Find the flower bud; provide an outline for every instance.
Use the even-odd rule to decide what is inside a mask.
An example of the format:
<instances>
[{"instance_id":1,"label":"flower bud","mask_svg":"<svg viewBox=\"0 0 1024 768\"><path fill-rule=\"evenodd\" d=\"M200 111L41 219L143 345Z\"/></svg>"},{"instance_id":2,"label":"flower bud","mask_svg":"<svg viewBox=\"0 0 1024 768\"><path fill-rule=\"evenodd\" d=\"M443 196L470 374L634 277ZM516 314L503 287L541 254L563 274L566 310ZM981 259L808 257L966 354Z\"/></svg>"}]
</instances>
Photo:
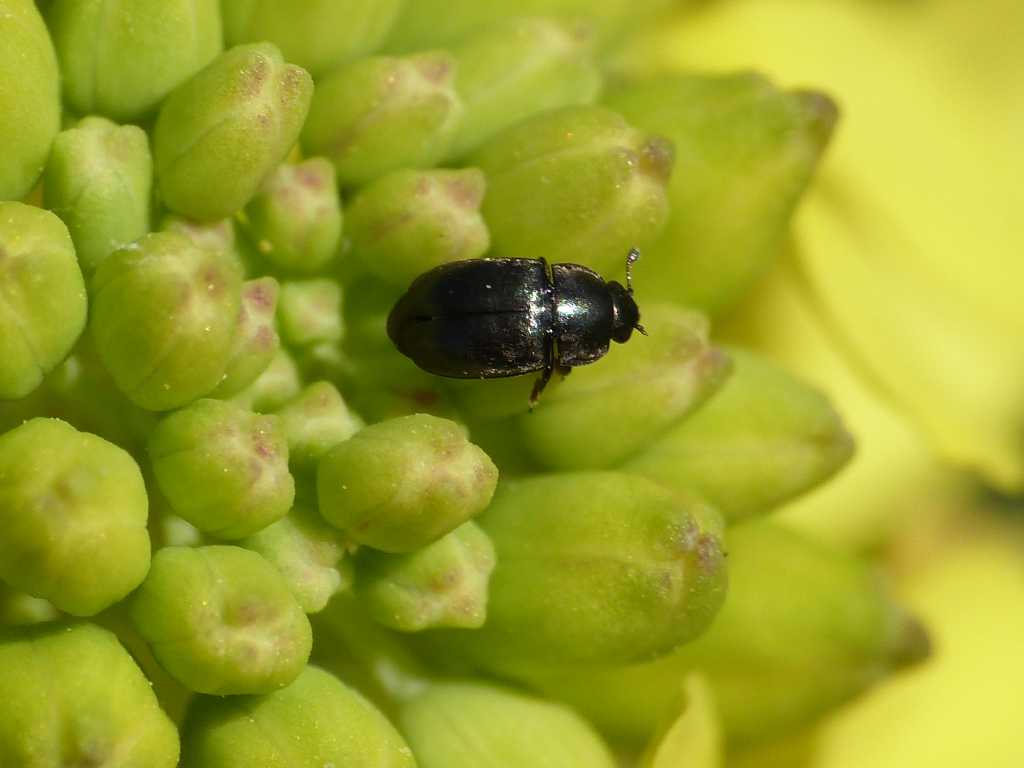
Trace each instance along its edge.
<instances>
[{"instance_id":1,"label":"flower bud","mask_svg":"<svg viewBox=\"0 0 1024 768\"><path fill-rule=\"evenodd\" d=\"M270 364L278 350L280 342L275 325L275 318L279 288L277 281L270 276L242 283L240 309L231 348L228 353L226 370L220 382L210 396L219 398L236 394L254 382Z\"/></svg>"},{"instance_id":2,"label":"flower bud","mask_svg":"<svg viewBox=\"0 0 1024 768\"><path fill-rule=\"evenodd\" d=\"M46 169L44 183L45 205L59 215L67 226L74 242L79 263L86 274L91 274L102 260L113 251L145 235L149 230L152 177L152 163L146 133L136 126L119 126L101 117L87 117L74 127L57 135Z\"/></svg>"},{"instance_id":3,"label":"flower bud","mask_svg":"<svg viewBox=\"0 0 1024 768\"><path fill-rule=\"evenodd\" d=\"M450 152L451 157L463 156L505 128L536 113L569 105L593 103L601 87L602 76L592 56L593 31L581 21L570 23L542 17L508 19L479 32L453 51L457 62L456 89L466 107Z\"/></svg>"},{"instance_id":4,"label":"flower bud","mask_svg":"<svg viewBox=\"0 0 1024 768\"><path fill-rule=\"evenodd\" d=\"M415 768L416 760L400 734L376 708L360 694L328 673L316 667L307 667L292 684L263 696L198 697L193 701L182 730L183 768L253 768L321 768L328 766L351 768Z\"/></svg>"},{"instance_id":5,"label":"flower bud","mask_svg":"<svg viewBox=\"0 0 1024 768\"><path fill-rule=\"evenodd\" d=\"M163 103L152 135L157 177L165 204L173 211L202 222L223 218L238 212L254 195L265 177L280 163L294 144L307 113L313 86L309 75L299 67L285 63L276 47L268 43L239 46L227 51L170 94Z\"/></svg>"},{"instance_id":6,"label":"flower bud","mask_svg":"<svg viewBox=\"0 0 1024 768\"><path fill-rule=\"evenodd\" d=\"M86 291L69 233L58 217L48 211L16 202L0 203L0 294L4 297L0 313L0 399L23 398L39 386L44 375L65 358L81 334L86 322Z\"/></svg>"},{"instance_id":7,"label":"flower bud","mask_svg":"<svg viewBox=\"0 0 1024 768\"><path fill-rule=\"evenodd\" d=\"M734 374L712 401L623 465L629 471L646 476L669 487L695 491L716 506L729 521L769 511L831 477L852 457L853 440L825 396L768 362L741 350L730 350L737 366Z\"/></svg>"},{"instance_id":8,"label":"flower bud","mask_svg":"<svg viewBox=\"0 0 1024 768\"><path fill-rule=\"evenodd\" d=\"M567 107L537 115L512 126L485 144L471 159L487 176L487 193L482 208L497 255L508 257L543 257L553 263L564 262L585 264L603 273L622 270L623 256L632 246L645 250L658 237L668 216L667 184L673 168L672 143L632 127L620 115L601 107Z\"/></svg>"},{"instance_id":9,"label":"flower bud","mask_svg":"<svg viewBox=\"0 0 1024 768\"><path fill-rule=\"evenodd\" d=\"M91 284L92 313L90 325L97 353L118 386L133 402L148 410L167 410L180 407L212 391L221 382L232 346L240 308L241 279L236 262L222 253L203 250L183 236L172 232L152 233L108 256L97 269Z\"/></svg>"},{"instance_id":10,"label":"flower bud","mask_svg":"<svg viewBox=\"0 0 1024 768\"><path fill-rule=\"evenodd\" d=\"M308 620L276 569L259 554L239 547L222 545L193 548L167 546L155 553L149 574L132 599L131 619L163 667L179 682L194 692L222 695L269 692L287 685L300 674L309 656L313 637Z\"/></svg>"},{"instance_id":11,"label":"flower bud","mask_svg":"<svg viewBox=\"0 0 1024 768\"><path fill-rule=\"evenodd\" d=\"M245 409L260 413L269 413L275 411L299 394L302 388L302 382L298 368L293 358L283 349L278 349L266 368L249 386L231 397L231 402Z\"/></svg>"},{"instance_id":12,"label":"flower bud","mask_svg":"<svg viewBox=\"0 0 1024 768\"><path fill-rule=\"evenodd\" d=\"M490 244L489 234L480 212L485 186L484 176L477 168L456 170L399 171L382 178L363 189L354 199L348 214L349 230L353 245L353 254L370 273L394 285L404 288L422 273L443 263L483 256Z\"/></svg>"},{"instance_id":13,"label":"flower bud","mask_svg":"<svg viewBox=\"0 0 1024 768\"><path fill-rule=\"evenodd\" d=\"M0 700L4 701L5 715L0 721L0 765L23 768L50 766L146 766L150 768L173 768L178 764L179 748L178 735L172 722L162 711L146 677L112 633L91 624L49 624L41 627L0 634Z\"/></svg>"},{"instance_id":14,"label":"flower bud","mask_svg":"<svg viewBox=\"0 0 1024 768\"><path fill-rule=\"evenodd\" d=\"M454 682L434 685L405 705L400 714L400 725L415 753L419 768L475 768L483 765L558 768L612 768L617 764L607 747L588 723L568 708L491 684L472 682Z\"/></svg>"},{"instance_id":15,"label":"flower bud","mask_svg":"<svg viewBox=\"0 0 1024 768\"><path fill-rule=\"evenodd\" d=\"M295 492L294 481L288 470L288 448L282 425L277 417L257 415L229 402L204 398L162 420L150 438L148 450L157 482L174 512L207 534L224 539L235 539L247 536L282 518L291 507Z\"/></svg>"},{"instance_id":16,"label":"flower bud","mask_svg":"<svg viewBox=\"0 0 1024 768\"><path fill-rule=\"evenodd\" d=\"M545 467L564 470L611 467L631 455L692 412L719 388L730 372L730 361L723 351L710 344L708 323L702 315L667 305L644 305L644 323L651 335L647 338L635 334L629 343L611 350L598 364L576 368L568 378L546 390L533 412L524 412L525 388L515 426L527 451Z\"/></svg>"},{"instance_id":17,"label":"flower bud","mask_svg":"<svg viewBox=\"0 0 1024 768\"><path fill-rule=\"evenodd\" d=\"M289 445L289 461L295 470L301 472L315 472L319 460L334 446L350 438L364 426L361 419L351 411L334 385L321 381L306 387L298 396L276 412L284 430Z\"/></svg>"},{"instance_id":18,"label":"flower bud","mask_svg":"<svg viewBox=\"0 0 1024 768\"><path fill-rule=\"evenodd\" d=\"M203 223L194 221L174 214L165 214L159 227L160 231L171 231L185 236L196 245L204 249L222 252L234 253L237 247L236 234L232 219L227 218L221 220Z\"/></svg>"},{"instance_id":19,"label":"flower bud","mask_svg":"<svg viewBox=\"0 0 1024 768\"><path fill-rule=\"evenodd\" d=\"M406 0L346 0L339 2L294 3L287 0L265 0L261 2L250 0L222 0L221 6L224 19L225 37L229 45L267 40L278 46L287 60L298 64L317 78L337 65L375 51L383 41Z\"/></svg>"},{"instance_id":20,"label":"flower bud","mask_svg":"<svg viewBox=\"0 0 1024 768\"><path fill-rule=\"evenodd\" d=\"M893 672L923 659L928 653L928 638L920 624L891 602L871 568L861 560L826 547L771 521L753 520L729 528L729 593L721 612L706 634L671 654L644 664L576 670L550 668L545 674L532 671L519 677L547 694L571 704L605 730L632 741L644 740L678 703L680 687L690 672L699 671L712 688L728 745L739 746L793 732L869 688Z\"/></svg>"},{"instance_id":21,"label":"flower bud","mask_svg":"<svg viewBox=\"0 0 1024 768\"><path fill-rule=\"evenodd\" d=\"M726 571L718 514L694 499L676 495L643 478L611 472L540 475L502 484L479 524L493 541L498 561L490 583L487 623L475 632L436 632L449 649L497 673L533 665L624 663L662 654L704 632L720 607L725 594Z\"/></svg>"},{"instance_id":22,"label":"flower bud","mask_svg":"<svg viewBox=\"0 0 1024 768\"><path fill-rule=\"evenodd\" d=\"M334 594L350 585L352 581L351 564L345 557L345 548L338 531L325 523L312 507L299 503L285 517L240 542L241 546L259 553L278 569L295 599L306 613L316 613L323 609Z\"/></svg>"},{"instance_id":23,"label":"flower bud","mask_svg":"<svg viewBox=\"0 0 1024 768\"><path fill-rule=\"evenodd\" d=\"M729 743L752 742L770 734L779 735L800 726L855 696L893 671L920 661L929 654L928 638L920 624L888 599L869 566L856 558L831 550L771 522L756 521L729 529L731 591L721 615L706 636L677 652L679 659L702 669L713 687ZM782 684L750 687L749 680L786 681Z\"/></svg>"},{"instance_id":24,"label":"flower bud","mask_svg":"<svg viewBox=\"0 0 1024 768\"><path fill-rule=\"evenodd\" d=\"M210 62L221 50L221 22L216 0L56 0L49 11L48 20L60 63L65 98L71 108L83 114L98 113L122 122L136 121L151 112L169 92Z\"/></svg>"},{"instance_id":25,"label":"flower bud","mask_svg":"<svg viewBox=\"0 0 1024 768\"><path fill-rule=\"evenodd\" d=\"M61 105L58 66L52 43L35 3L24 0L0 0L0 73L0 116L0 182L0 201L21 198L28 194L42 173L54 137L60 128Z\"/></svg>"},{"instance_id":26,"label":"flower bud","mask_svg":"<svg viewBox=\"0 0 1024 768\"><path fill-rule=\"evenodd\" d=\"M436 51L421 53L404 58L372 57L360 59L333 72L318 83L303 131L303 144L309 154L323 155L334 163L340 183L344 186L362 185L386 173L406 167L425 168L437 164L447 153L462 113L462 105L454 89L454 61L450 54Z\"/></svg>"},{"instance_id":27,"label":"flower bud","mask_svg":"<svg viewBox=\"0 0 1024 768\"><path fill-rule=\"evenodd\" d=\"M371 616L381 624L405 632L415 632L438 627L477 628L486 620L488 582L495 565L494 547L487 535L473 521L468 521L438 540L414 552L396 555L365 549L360 552L356 564L356 584L359 594Z\"/></svg>"},{"instance_id":28,"label":"flower bud","mask_svg":"<svg viewBox=\"0 0 1024 768\"><path fill-rule=\"evenodd\" d=\"M0 582L0 626L25 626L52 621L60 617L60 613L53 604L48 601L8 587Z\"/></svg>"},{"instance_id":29,"label":"flower bud","mask_svg":"<svg viewBox=\"0 0 1024 768\"><path fill-rule=\"evenodd\" d=\"M94 434L125 449L134 455L140 452L157 421L157 415L138 407L120 392L96 355L90 339L87 334L76 345L74 351L47 376L39 390L44 402L38 405L32 416L44 411L46 415L66 420L77 429Z\"/></svg>"},{"instance_id":30,"label":"flower bud","mask_svg":"<svg viewBox=\"0 0 1024 768\"><path fill-rule=\"evenodd\" d=\"M321 342L339 342L343 336L342 313L342 295L340 285L335 280L324 278L311 280L286 282L282 285L278 313L280 329L285 342L293 347L305 347Z\"/></svg>"},{"instance_id":31,"label":"flower bud","mask_svg":"<svg viewBox=\"0 0 1024 768\"><path fill-rule=\"evenodd\" d=\"M320 271L334 258L339 246L342 229L342 210L337 190L334 168L327 159L316 157L297 164L281 164L267 178L246 210L260 254L272 266L283 271L307 273Z\"/></svg>"},{"instance_id":32,"label":"flower bud","mask_svg":"<svg viewBox=\"0 0 1024 768\"><path fill-rule=\"evenodd\" d=\"M607 95L605 102L644 129L669 137L677 149L676 170L669 183L668 196L672 212L663 236L643 253L651 280L650 295L717 313L732 307L771 265L782 244L793 211L829 139L838 114L834 102L817 92L782 92L761 77L745 73L737 75L666 75L629 84Z\"/></svg>"},{"instance_id":33,"label":"flower bud","mask_svg":"<svg viewBox=\"0 0 1024 768\"><path fill-rule=\"evenodd\" d=\"M0 525L6 533L0 539L0 576L13 587L47 599L63 611L80 616L93 615L127 595L143 579L149 566L150 546L147 530L147 498L141 472L129 453L94 435L80 432L59 419L35 418L0 437Z\"/></svg>"},{"instance_id":34,"label":"flower bud","mask_svg":"<svg viewBox=\"0 0 1024 768\"><path fill-rule=\"evenodd\" d=\"M489 503L497 481L497 469L483 451L469 441L460 427L453 422L424 414L418 414L373 424L333 448L321 460L318 471L318 491L320 512L328 522L344 531L351 540L383 551L397 553L413 551L429 544L481 512Z\"/></svg>"}]
</instances>

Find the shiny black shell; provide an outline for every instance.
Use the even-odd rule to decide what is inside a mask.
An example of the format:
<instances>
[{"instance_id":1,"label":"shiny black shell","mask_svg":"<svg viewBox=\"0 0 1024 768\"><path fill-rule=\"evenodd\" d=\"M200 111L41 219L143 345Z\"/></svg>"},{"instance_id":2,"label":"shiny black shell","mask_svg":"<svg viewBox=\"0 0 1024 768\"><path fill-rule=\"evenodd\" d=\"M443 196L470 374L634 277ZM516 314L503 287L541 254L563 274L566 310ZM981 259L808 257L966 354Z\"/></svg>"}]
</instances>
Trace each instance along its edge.
<instances>
[{"instance_id":1,"label":"shiny black shell","mask_svg":"<svg viewBox=\"0 0 1024 768\"><path fill-rule=\"evenodd\" d=\"M437 375L456 378L492 378L514 376L543 370L547 373L593 362L606 354L611 340L626 341L640 317L631 294L617 282L606 282L598 273L574 263L549 265L542 259L469 259L442 265L419 276L394 306L388 318L387 332L394 345L421 368Z\"/></svg>"}]
</instances>

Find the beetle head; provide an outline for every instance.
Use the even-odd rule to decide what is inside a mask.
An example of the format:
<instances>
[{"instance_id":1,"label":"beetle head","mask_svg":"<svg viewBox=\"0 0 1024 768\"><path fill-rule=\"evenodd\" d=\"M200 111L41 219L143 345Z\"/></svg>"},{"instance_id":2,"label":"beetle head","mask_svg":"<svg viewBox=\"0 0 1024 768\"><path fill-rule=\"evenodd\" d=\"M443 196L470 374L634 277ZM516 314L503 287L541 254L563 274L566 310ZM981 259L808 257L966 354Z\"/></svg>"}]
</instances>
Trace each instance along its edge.
<instances>
[{"instance_id":1,"label":"beetle head","mask_svg":"<svg viewBox=\"0 0 1024 768\"><path fill-rule=\"evenodd\" d=\"M623 343L629 339L634 329L646 336L646 331L639 323L639 309L633 297L632 274L632 266L640 257L639 249L633 248L628 252L626 259L626 288L617 282L613 281L608 284L613 304L612 338L619 343Z\"/></svg>"},{"instance_id":2,"label":"beetle head","mask_svg":"<svg viewBox=\"0 0 1024 768\"><path fill-rule=\"evenodd\" d=\"M647 334L639 323L639 310L631 292L617 282L613 281L607 284L612 300L612 323L611 336L616 342L623 343L629 339L634 328L645 335Z\"/></svg>"}]
</instances>

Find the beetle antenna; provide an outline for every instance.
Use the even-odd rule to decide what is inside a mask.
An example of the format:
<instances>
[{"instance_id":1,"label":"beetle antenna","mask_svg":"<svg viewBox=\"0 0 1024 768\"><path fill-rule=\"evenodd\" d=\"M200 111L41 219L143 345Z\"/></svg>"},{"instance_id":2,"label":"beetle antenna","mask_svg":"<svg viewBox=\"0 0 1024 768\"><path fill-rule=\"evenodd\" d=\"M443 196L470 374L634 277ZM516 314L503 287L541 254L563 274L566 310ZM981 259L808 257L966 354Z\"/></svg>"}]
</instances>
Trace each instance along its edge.
<instances>
[{"instance_id":1,"label":"beetle antenna","mask_svg":"<svg viewBox=\"0 0 1024 768\"><path fill-rule=\"evenodd\" d=\"M634 247L628 252L626 260L626 274L627 292L631 295L633 292L632 279L632 267L635 262L639 260L640 256L640 251Z\"/></svg>"}]
</instances>

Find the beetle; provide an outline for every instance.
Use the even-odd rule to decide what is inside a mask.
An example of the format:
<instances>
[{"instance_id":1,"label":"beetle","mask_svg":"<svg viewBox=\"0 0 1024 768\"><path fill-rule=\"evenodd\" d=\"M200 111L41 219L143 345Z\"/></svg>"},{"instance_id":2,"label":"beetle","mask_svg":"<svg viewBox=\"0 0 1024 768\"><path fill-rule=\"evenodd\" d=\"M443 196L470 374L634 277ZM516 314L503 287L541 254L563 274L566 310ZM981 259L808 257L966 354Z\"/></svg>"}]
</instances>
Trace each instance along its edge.
<instances>
[{"instance_id":1,"label":"beetle","mask_svg":"<svg viewBox=\"0 0 1024 768\"><path fill-rule=\"evenodd\" d=\"M532 409L555 370L566 376L572 367L595 362L608 352L611 340L624 344L635 330L646 336L633 295L632 267L641 254L634 247L626 256L626 287L615 281L606 282L599 274L582 265L567 263L548 264L544 259L505 258L464 260L443 264L420 275L394 305L387 320L387 334L397 349L422 369L443 377L490 379L542 371L533 388L529 402Z\"/></svg>"}]
</instances>

